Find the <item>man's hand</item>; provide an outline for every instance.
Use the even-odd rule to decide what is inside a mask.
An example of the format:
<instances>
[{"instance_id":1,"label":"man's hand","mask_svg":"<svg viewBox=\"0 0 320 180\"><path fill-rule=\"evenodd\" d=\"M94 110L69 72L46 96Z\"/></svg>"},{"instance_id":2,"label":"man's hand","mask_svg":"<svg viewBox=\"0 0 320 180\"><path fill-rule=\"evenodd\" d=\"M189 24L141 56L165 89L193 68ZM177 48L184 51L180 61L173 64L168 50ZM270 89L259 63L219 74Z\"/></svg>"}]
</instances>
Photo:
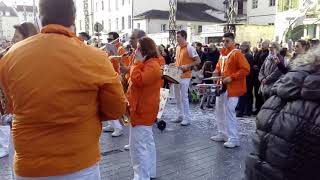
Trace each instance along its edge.
<instances>
[{"instance_id":1,"label":"man's hand","mask_svg":"<svg viewBox=\"0 0 320 180\"><path fill-rule=\"evenodd\" d=\"M130 69L129 67L125 66L120 66L120 72L124 74L128 73Z\"/></svg>"},{"instance_id":2,"label":"man's hand","mask_svg":"<svg viewBox=\"0 0 320 180\"><path fill-rule=\"evenodd\" d=\"M147 56L143 56L141 52L142 51L137 50L136 52L135 61L136 62L140 61L143 62L145 61L146 57Z\"/></svg>"},{"instance_id":3,"label":"man's hand","mask_svg":"<svg viewBox=\"0 0 320 180\"><path fill-rule=\"evenodd\" d=\"M186 71L190 69L190 66L186 65L183 65L179 67L182 71Z\"/></svg>"},{"instance_id":4,"label":"man's hand","mask_svg":"<svg viewBox=\"0 0 320 180\"><path fill-rule=\"evenodd\" d=\"M267 80L265 79L264 79L260 82L264 85L267 84Z\"/></svg>"},{"instance_id":5,"label":"man's hand","mask_svg":"<svg viewBox=\"0 0 320 180\"><path fill-rule=\"evenodd\" d=\"M280 63L280 61L278 57L276 57L273 59L273 63L276 64L276 65Z\"/></svg>"},{"instance_id":6,"label":"man's hand","mask_svg":"<svg viewBox=\"0 0 320 180\"><path fill-rule=\"evenodd\" d=\"M228 84L232 82L232 78L231 77L227 77L223 79L223 84Z\"/></svg>"}]
</instances>

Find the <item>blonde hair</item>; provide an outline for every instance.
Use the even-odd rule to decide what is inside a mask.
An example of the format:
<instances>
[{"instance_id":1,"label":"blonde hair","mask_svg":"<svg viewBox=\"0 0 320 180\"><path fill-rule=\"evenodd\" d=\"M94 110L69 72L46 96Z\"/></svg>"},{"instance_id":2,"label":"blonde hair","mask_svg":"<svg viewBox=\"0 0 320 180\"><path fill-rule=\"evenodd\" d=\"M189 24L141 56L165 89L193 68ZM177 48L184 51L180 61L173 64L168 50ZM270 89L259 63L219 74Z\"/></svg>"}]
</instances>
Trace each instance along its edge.
<instances>
[{"instance_id":1,"label":"blonde hair","mask_svg":"<svg viewBox=\"0 0 320 180\"><path fill-rule=\"evenodd\" d=\"M320 47L317 48L309 50L306 54L300 55L297 59L293 61L293 68L295 68L302 65L311 64L317 66L319 66L320 64Z\"/></svg>"}]
</instances>

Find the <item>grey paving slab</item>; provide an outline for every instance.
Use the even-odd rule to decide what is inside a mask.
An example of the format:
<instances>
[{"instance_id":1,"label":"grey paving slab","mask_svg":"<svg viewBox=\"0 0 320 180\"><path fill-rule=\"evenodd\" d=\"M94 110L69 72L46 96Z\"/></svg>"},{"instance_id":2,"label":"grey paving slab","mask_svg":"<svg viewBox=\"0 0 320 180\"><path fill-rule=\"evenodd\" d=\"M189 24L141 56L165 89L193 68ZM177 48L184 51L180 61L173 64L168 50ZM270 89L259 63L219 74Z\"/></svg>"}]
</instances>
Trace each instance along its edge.
<instances>
[{"instance_id":1,"label":"grey paving slab","mask_svg":"<svg viewBox=\"0 0 320 180\"><path fill-rule=\"evenodd\" d=\"M154 127L154 135L157 151L157 180L240 180L243 175L244 169L244 159L251 150L251 135L255 129L255 118L245 118L239 119L239 127L241 139L241 147L234 149L227 149L223 147L223 144L211 141L210 137L216 133L216 122L214 109L204 110L200 110L197 105L191 105L191 117L192 121L191 125L187 127L183 127L179 124L170 123L169 121L177 118L177 111L176 106L168 103L163 116L163 120L167 121L168 125L166 130L163 133ZM133 172L130 160L130 156L129 152L123 149L124 145L128 144L128 128L125 128L125 135L113 139L109 133L102 133L100 142L102 154L100 164L101 175L103 180L130 180L133 176ZM11 172L7 157L0 159L0 180L11 180Z\"/></svg>"}]
</instances>

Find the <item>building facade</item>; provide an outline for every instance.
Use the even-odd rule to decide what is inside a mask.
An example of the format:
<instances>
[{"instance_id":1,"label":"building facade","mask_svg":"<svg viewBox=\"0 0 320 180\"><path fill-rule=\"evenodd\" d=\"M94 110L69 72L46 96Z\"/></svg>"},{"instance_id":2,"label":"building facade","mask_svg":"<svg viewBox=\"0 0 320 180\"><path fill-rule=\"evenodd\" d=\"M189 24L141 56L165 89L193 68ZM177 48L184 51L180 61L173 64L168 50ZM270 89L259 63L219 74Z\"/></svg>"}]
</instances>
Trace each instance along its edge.
<instances>
[{"instance_id":1,"label":"building facade","mask_svg":"<svg viewBox=\"0 0 320 180\"><path fill-rule=\"evenodd\" d=\"M320 0L278 0L276 17L275 20L275 33L276 39L280 42L285 42L289 39L292 39L294 41L303 38L307 39L320 38L320 20L319 22L320 14Z\"/></svg>"},{"instance_id":2,"label":"building facade","mask_svg":"<svg viewBox=\"0 0 320 180\"><path fill-rule=\"evenodd\" d=\"M8 41L12 40L15 30L13 27L14 25L19 24L19 18L17 14L14 9L14 8L7 6L4 2L0 2L0 40L8 40Z\"/></svg>"},{"instance_id":3,"label":"building facade","mask_svg":"<svg viewBox=\"0 0 320 180\"><path fill-rule=\"evenodd\" d=\"M247 24L260 25L273 25L275 20L276 12L276 0L248 0L247 3Z\"/></svg>"}]
</instances>

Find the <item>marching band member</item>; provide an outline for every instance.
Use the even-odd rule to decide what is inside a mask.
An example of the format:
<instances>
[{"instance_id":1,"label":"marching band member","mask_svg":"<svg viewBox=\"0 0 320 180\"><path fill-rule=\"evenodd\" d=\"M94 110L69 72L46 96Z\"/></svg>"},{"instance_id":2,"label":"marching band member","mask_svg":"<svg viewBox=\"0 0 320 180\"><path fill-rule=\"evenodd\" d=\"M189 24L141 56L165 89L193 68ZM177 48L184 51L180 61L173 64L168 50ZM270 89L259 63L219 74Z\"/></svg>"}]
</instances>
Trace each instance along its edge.
<instances>
[{"instance_id":1,"label":"marching band member","mask_svg":"<svg viewBox=\"0 0 320 180\"><path fill-rule=\"evenodd\" d=\"M113 69L110 62L106 62L107 55L100 50L86 45L77 38L71 28L75 20L75 6L73 0L40 0L39 9L42 28L40 33L14 45L3 58L5 62L0 70L0 80L9 106L8 110L14 114L12 129L13 140L15 147L14 168L16 175L16 180L23 180L27 179L34 180L46 179L57 180L101 180L99 165L100 155L99 138L101 134L101 121L119 118L125 113L126 106L125 97L118 75Z\"/></svg>"},{"instance_id":2,"label":"marching band member","mask_svg":"<svg viewBox=\"0 0 320 180\"><path fill-rule=\"evenodd\" d=\"M180 84L174 84L174 91L175 97L179 111L179 115L177 119L171 122L180 123L181 121L181 125L186 126L190 124L190 112L189 107L188 90L190 81L192 76L192 72L191 70L193 66L198 65L201 63L199 56L194 47L193 47L186 41L187 37L187 32L183 30L177 32L177 38L178 46L176 52L176 61L175 65L183 71L183 73L181 77Z\"/></svg>"},{"instance_id":3,"label":"marching band member","mask_svg":"<svg viewBox=\"0 0 320 180\"><path fill-rule=\"evenodd\" d=\"M123 128L119 121L120 120L112 120L107 123L110 124L105 127L103 127L103 131L106 132L112 132L111 136L114 137L118 137L122 135L123 135ZM112 43L116 48L118 54L125 54L124 48L120 45L122 44L116 39L119 39L119 34L115 32L109 32L108 35L108 43ZM120 75L120 66L121 62L120 62L119 58L114 58L110 57L112 58L110 59L115 71ZM117 54L110 54L114 52L108 52L108 55L112 56Z\"/></svg>"},{"instance_id":4,"label":"marching band member","mask_svg":"<svg viewBox=\"0 0 320 180\"><path fill-rule=\"evenodd\" d=\"M152 126L155 122L158 113L160 100L160 90L162 82L161 75L159 55L154 42L151 38L144 37L139 40L136 52L136 57L130 69L129 78L129 87L127 95L128 95L131 125L130 130L130 152L134 173L134 180L150 180L150 178L155 178L156 174L156 151L153 137Z\"/></svg>"},{"instance_id":5,"label":"marching band member","mask_svg":"<svg viewBox=\"0 0 320 180\"><path fill-rule=\"evenodd\" d=\"M240 141L238 131L238 126L235 109L237 105L239 97L246 93L246 77L250 71L250 66L243 54L239 50L235 49L235 37L233 33L225 33L223 37L224 48L221 51L221 56L219 61L216 67L215 74L223 77L222 85L227 86L221 92L220 96L216 97L216 115L217 119L218 135L211 137L211 140L225 142L223 147L232 148L236 147L240 145Z\"/></svg>"},{"instance_id":6,"label":"marching band member","mask_svg":"<svg viewBox=\"0 0 320 180\"><path fill-rule=\"evenodd\" d=\"M138 29L134 29L131 34L129 42L131 47L134 49L132 50L137 50L138 40L146 36L146 33L142 30ZM130 67L136 57L136 51L134 51L130 56L129 62L127 66L125 65L120 66L120 69L121 73L126 74L126 75L124 80L128 81L129 79L129 73ZM130 138L129 140L129 144L124 146L125 151L130 149Z\"/></svg>"}]
</instances>

